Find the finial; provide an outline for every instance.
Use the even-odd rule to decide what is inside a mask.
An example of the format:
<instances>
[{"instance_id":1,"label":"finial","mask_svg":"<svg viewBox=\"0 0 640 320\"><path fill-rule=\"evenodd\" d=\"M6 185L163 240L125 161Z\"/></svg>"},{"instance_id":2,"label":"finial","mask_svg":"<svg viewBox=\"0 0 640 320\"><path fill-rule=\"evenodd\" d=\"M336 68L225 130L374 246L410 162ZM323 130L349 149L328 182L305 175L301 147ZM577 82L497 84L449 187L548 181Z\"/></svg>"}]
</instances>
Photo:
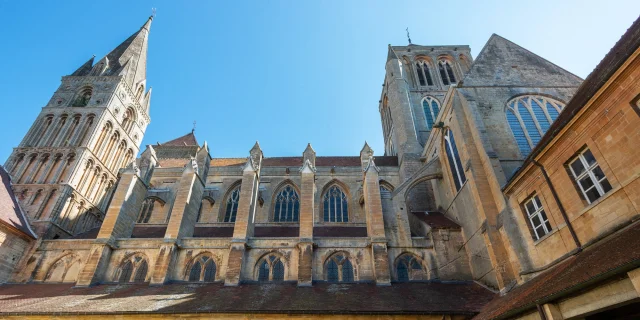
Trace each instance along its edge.
<instances>
[{"instance_id":1,"label":"finial","mask_svg":"<svg viewBox=\"0 0 640 320\"><path fill-rule=\"evenodd\" d=\"M151 17L154 18L156 15L156 8L152 8L152 13Z\"/></svg>"},{"instance_id":2,"label":"finial","mask_svg":"<svg viewBox=\"0 0 640 320\"><path fill-rule=\"evenodd\" d=\"M412 44L409 32L408 27L406 28L407 36L409 44Z\"/></svg>"},{"instance_id":3,"label":"finial","mask_svg":"<svg viewBox=\"0 0 640 320\"><path fill-rule=\"evenodd\" d=\"M196 126L196 122L195 119L193 123L192 134L195 132Z\"/></svg>"}]
</instances>

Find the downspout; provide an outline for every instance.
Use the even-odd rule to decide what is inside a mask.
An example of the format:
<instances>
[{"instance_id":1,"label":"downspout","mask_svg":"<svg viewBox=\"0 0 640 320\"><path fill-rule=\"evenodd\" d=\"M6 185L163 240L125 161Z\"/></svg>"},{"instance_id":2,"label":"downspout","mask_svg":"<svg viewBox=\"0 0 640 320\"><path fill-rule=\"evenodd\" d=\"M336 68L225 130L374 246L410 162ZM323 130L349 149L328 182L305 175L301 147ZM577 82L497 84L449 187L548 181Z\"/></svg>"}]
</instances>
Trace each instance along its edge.
<instances>
[{"instance_id":1,"label":"downspout","mask_svg":"<svg viewBox=\"0 0 640 320\"><path fill-rule=\"evenodd\" d=\"M544 167L540 163L535 160L532 160L532 163L538 167L539 167L548 185L556 203L569 230L572 237L577 247L577 253L582 251L582 246L568 217L564 207L559 198L555 188L550 179Z\"/></svg>"},{"instance_id":2,"label":"downspout","mask_svg":"<svg viewBox=\"0 0 640 320\"><path fill-rule=\"evenodd\" d=\"M544 312L542 305L538 304L536 304L537 310L541 319L542 320L547 320L546 314Z\"/></svg>"}]
</instances>

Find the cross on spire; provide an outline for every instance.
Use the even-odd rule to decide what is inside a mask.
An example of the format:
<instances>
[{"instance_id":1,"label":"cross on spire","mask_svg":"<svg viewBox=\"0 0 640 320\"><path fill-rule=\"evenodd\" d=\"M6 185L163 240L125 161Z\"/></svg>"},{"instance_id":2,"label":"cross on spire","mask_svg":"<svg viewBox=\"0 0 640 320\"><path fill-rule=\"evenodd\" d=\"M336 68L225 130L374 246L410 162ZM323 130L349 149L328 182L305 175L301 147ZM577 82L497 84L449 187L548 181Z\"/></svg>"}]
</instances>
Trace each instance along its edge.
<instances>
[{"instance_id":1,"label":"cross on spire","mask_svg":"<svg viewBox=\"0 0 640 320\"><path fill-rule=\"evenodd\" d=\"M412 44L409 32L408 27L406 29L408 41L409 44Z\"/></svg>"},{"instance_id":2,"label":"cross on spire","mask_svg":"<svg viewBox=\"0 0 640 320\"><path fill-rule=\"evenodd\" d=\"M194 133L196 128L196 121L194 120L193 124L192 133Z\"/></svg>"}]
</instances>

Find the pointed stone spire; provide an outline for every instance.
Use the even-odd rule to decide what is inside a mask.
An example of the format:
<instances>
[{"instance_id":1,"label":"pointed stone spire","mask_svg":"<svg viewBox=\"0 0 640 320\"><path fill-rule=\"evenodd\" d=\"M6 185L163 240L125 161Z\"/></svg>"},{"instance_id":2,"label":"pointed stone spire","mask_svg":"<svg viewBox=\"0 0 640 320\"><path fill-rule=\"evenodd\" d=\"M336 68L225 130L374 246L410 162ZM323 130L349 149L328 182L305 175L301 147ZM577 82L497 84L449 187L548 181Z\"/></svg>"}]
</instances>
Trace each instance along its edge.
<instances>
[{"instance_id":1,"label":"pointed stone spire","mask_svg":"<svg viewBox=\"0 0 640 320\"><path fill-rule=\"evenodd\" d=\"M374 151L370 147L366 141L360 153L361 164L363 169L367 167L369 159L373 157Z\"/></svg>"},{"instance_id":2,"label":"pointed stone spire","mask_svg":"<svg viewBox=\"0 0 640 320\"><path fill-rule=\"evenodd\" d=\"M92 56L92 57L79 68L70 75L72 76L84 76L89 74L93 66L95 55Z\"/></svg>"},{"instance_id":3,"label":"pointed stone spire","mask_svg":"<svg viewBox=\"0 0 640 320\"><path fill-rule=\"evenodd\" d=\"M257 140L256 142L250 151L250 155L247 160L247 163L244 168L243 171L249 170L250 169L254 171L258 171L260 169L262 158L263 160L263 153Z\"/></svg>"},{"instance_id":4,"label":"pointed stone spire","mask_svg":"<svg viewBox=\"0 0 640 320\"><path fill-rule=\"evenodd\" d=\"M152 88L151 86L145 95L141 104L141 105L146 112L147 115L149 115L150 107L150 101L152 92Z\"/></svg>"},{"instance_id":5,"label":"pointed stone spire","mask_svg":"<svg viewBox=\"0 0 640 320\"><path fill-rule=\"evenodd\" d=\"M146 79L146 70L148 39L150 27L153 17L152 15L139 30L128 38L106 56L101 61L106 58L105 68L102 75L110 76L117 75L122 75L127 83L134 92L136 91L135 85L142 82Z\"/></svg>"},{"instance_id":6,"label":"pointed stone spire","mask_svg":"<svg viewBox=\"0 0 640 320\"><path fill-rule=\"evenodd\" d=\"M306 148L303 153L303 165L308 161L312 167L315 167L316 152L315 152L310 143L309 142Z\"/></svg>"}]
</instances>

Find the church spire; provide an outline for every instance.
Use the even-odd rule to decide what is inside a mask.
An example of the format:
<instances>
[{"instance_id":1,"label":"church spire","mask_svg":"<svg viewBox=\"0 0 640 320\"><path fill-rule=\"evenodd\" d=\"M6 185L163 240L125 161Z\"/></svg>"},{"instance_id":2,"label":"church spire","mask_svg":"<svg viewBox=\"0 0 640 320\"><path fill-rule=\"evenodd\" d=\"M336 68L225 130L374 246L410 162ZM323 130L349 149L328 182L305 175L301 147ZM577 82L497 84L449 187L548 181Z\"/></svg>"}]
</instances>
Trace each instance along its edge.
<instances>
[{"instance_id":1,"label":"church spire","mask_svg":"<svg viewBox=\"0 0 640 320\"><path fill-rule=\"evenodd\" d=\"M70 75L73 76L83 76L88 75L92 68L95 56L94 54L91 58L75 71Z\"/></svg>"},{"instance_id":2,"label":"church spire","mask_svg":"<svg viewBox=\"0 0 640 320\"><path fill-rule=\"evenodd\" d=\"M139 30L128 38L98 62L94 68L105 68L101 70L94 70L91 74L110 76L120 75L124 77L126 83L136 92L138 86L142 85L146 77L147 50L148 44L148 37L153 16L151 16Z\"/></svg>"}]
</instances>

